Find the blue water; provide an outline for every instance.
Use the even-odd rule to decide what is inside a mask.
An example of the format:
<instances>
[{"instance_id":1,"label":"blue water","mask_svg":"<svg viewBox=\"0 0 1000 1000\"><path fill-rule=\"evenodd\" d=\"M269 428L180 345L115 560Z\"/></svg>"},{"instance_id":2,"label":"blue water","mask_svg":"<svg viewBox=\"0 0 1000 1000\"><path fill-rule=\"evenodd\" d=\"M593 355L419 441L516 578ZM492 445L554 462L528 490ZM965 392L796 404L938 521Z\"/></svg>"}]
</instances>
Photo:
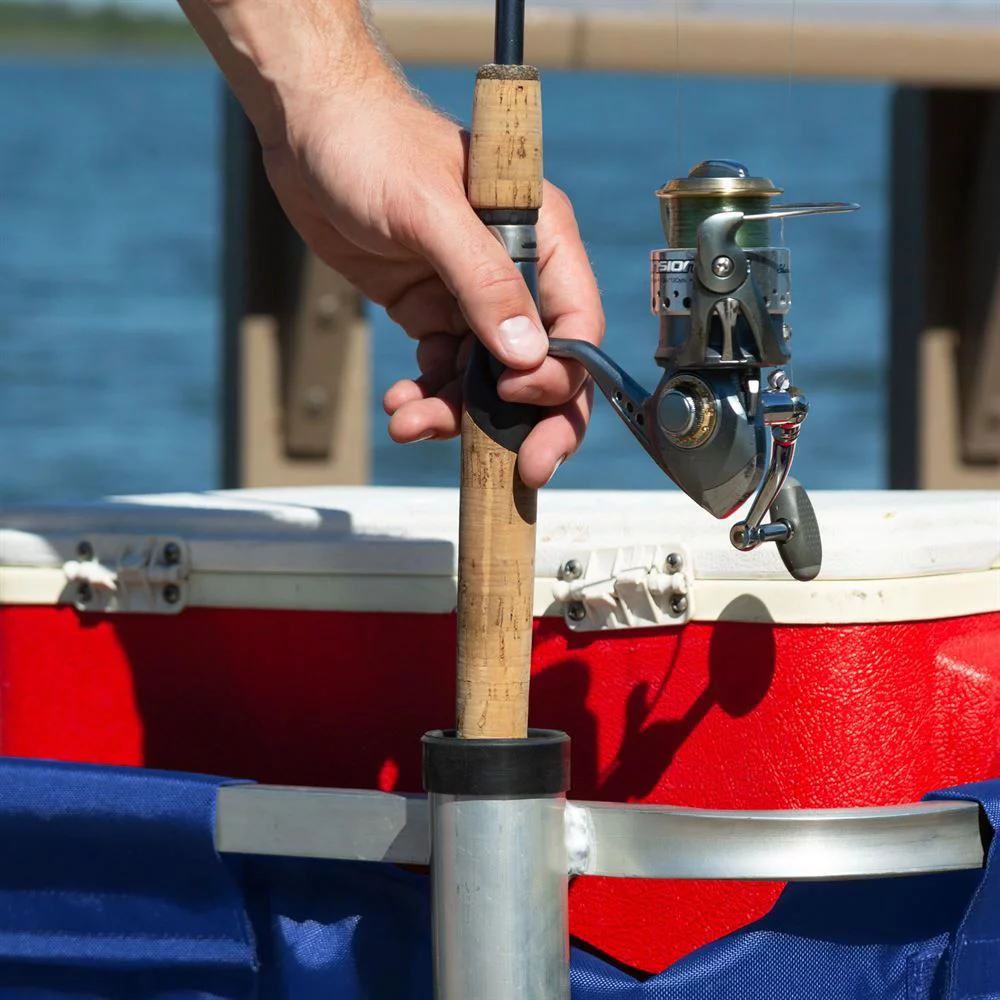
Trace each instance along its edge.
<instances>
[{"instance_id":1,"label":"blue water","mask_svg":"<svg viewBox=\"0 0 1000 1000\"><path fill-rule=\"evenodd\" d=\"M0 502L83 499L111 493L217 488L218 484L220 130L218 77L207 59L11 60L0 62ZM785 187L787 200L854 200L863 204L862 213L788 222L785 241L793 250L795 376L813 405L797 457L799 477L815 488L874 488L885 484L885 439L881 397L886 357L886 183L888 90L882 86L669 78L548 72L544 78L546 174L570 194L602 288L608 320L606 348L642 382L655 383L656 323L648 308L648 253L663 242L653 190L700 158L724 156L740 159ZM375 483L448 486L457 480L457 449L454 442L402 447L388 441L379 397L394 379L413 374L412 343L375 309L373 423ZM662 488L664 480L600 400L582 451L559 471L552 487ZM413 68L410 77L443 108L465 117L474 67L463 70Z\"/></svg>"}]
</instances>

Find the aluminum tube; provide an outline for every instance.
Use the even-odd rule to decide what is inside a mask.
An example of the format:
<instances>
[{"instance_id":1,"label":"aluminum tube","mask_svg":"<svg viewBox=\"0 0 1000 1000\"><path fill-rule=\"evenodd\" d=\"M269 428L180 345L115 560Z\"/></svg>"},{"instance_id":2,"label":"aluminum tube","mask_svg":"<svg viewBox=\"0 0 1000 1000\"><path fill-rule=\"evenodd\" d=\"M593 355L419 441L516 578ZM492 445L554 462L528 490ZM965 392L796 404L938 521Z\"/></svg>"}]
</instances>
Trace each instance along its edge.
<instances>
[{"instance_id":1,"label":"aluminum tube","mask_svg":"<svg viewBox=\"0 0 1000 1000\"><path fill-rule=\"evenodd\" d=\"M639 804L620 806L598 803L567 804L567 829L575 832L576 853L571 859L573 874L647 878L802 881L896 876L982 867L984 848L979 822L980 809L974 802L925 802L898 807L779 811L713 811Z\"/></svg>"},{"instance_id":2,"label":"aluminum tube","mask_svg":"<svg viewBox=\"0 0 1000 1000\"><path fill-rule=\"evenodd\" d=\"M568 887L564 825L565 796L499 798L430 793L430 812L433 933L436 1000L569 1000Z\"/></svg>"}]
</instances>

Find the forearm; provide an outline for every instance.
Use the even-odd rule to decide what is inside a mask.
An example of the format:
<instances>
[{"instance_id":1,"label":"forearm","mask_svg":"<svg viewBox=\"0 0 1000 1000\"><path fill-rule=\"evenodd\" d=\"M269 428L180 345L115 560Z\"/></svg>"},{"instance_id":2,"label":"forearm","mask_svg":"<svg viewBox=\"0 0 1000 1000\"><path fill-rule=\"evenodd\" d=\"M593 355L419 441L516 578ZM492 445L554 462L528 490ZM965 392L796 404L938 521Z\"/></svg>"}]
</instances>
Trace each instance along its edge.
<instances>
[{"instance_id":1,"label":"forearm","mask_svg":"<svg viewBox=\"0 0 1000 1000\"><path fill-rule=\"evenodd\" d=\"M307 114L318 100L352 101L366 88L376 85L405 88L396 67L383 55L367 23L367 12L362 0L177 0L222 71L266 147L286 140L298 117Z\"/></svg>"}]
</instances>

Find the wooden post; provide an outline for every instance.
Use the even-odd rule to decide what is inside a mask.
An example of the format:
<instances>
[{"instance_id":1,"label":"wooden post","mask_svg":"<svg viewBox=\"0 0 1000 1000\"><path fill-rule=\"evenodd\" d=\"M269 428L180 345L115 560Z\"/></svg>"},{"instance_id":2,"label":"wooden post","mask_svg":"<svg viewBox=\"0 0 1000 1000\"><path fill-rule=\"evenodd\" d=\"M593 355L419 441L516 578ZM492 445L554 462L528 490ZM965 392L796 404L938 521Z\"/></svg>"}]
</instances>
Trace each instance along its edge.
<instances>
[{"instance_id":1,"label":"wooden post","mask_svg":"<svg viewBox=\"0 0 1000 1000\"><path fill-rule=\"evenodd\" d=\"M479 426L467 408L462 423L457 662L457 735L463 738L521 738L526 737L532 641L536 507L536 492L526 487L518 474L516 450L491 438L487 428ZM533 213L542 205L542 158L540 81L533 67L489 65L480 69L475 87L467 189L471 204L482 214L504 210Z\"/></svg>"},{"instance_id":2,"label":"wooden post","mask_svg":"<svg viewBox=\"0 0 1000 1000\"><path fill-rule=\"evenodd\" d=\"M889 435L890 487L897 489L988 489L1000 487L1000 193L995 166L1000 149L1000 94L986 91L907 88L897 92L893 112L892 215L891 242L892 278L892 331L889 361Z\"/></svg>"},{"instance_id":3,"label":"wooden post","mask_svg":"<svg viewBox=\"0 0 1000 1000\"><path fill-rule=\"evenodd\" d=\"M222 356L223 407L222 480L224 488L365 483L370 469L370 366L368 336L361 294L306 249L282 211L266 177L256 135L229 89L225 92L224 202L224 332Z\"/></svg>"}]
</instances>

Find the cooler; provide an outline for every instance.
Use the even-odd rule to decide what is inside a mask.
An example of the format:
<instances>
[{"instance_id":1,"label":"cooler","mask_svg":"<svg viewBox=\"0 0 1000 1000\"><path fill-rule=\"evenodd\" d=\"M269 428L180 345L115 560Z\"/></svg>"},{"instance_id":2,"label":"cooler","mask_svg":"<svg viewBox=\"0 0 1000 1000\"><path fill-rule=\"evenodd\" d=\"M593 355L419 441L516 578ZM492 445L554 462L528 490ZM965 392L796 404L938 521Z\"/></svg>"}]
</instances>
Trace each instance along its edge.
<instances>
[{"instance_id":1,"label":"cooler","mask_svg":"<svg viewBox=\"0 0 1000 1000\"><path fill-rule=\"evenodd\" d=\"M718 523L677 492L547 491L540 493L531 725L565 730L572 736L572 798L747 809L884 805L914 801L930 790L1000 774L1000 493L813 493L825 543L823 572L811 584L791 581L771 545L745 555L730 547L727 524ZM111 498L94 504L8 509L0 518L0 753L195 771L272 783L421 791L421 735L453 723L458 492L428 489L312 488ZM591 877L571 885L571 933L578 940L633 968L652 971L766 912L781 886L740 883L655 882Z\"/></svg>"}]
</instances>

